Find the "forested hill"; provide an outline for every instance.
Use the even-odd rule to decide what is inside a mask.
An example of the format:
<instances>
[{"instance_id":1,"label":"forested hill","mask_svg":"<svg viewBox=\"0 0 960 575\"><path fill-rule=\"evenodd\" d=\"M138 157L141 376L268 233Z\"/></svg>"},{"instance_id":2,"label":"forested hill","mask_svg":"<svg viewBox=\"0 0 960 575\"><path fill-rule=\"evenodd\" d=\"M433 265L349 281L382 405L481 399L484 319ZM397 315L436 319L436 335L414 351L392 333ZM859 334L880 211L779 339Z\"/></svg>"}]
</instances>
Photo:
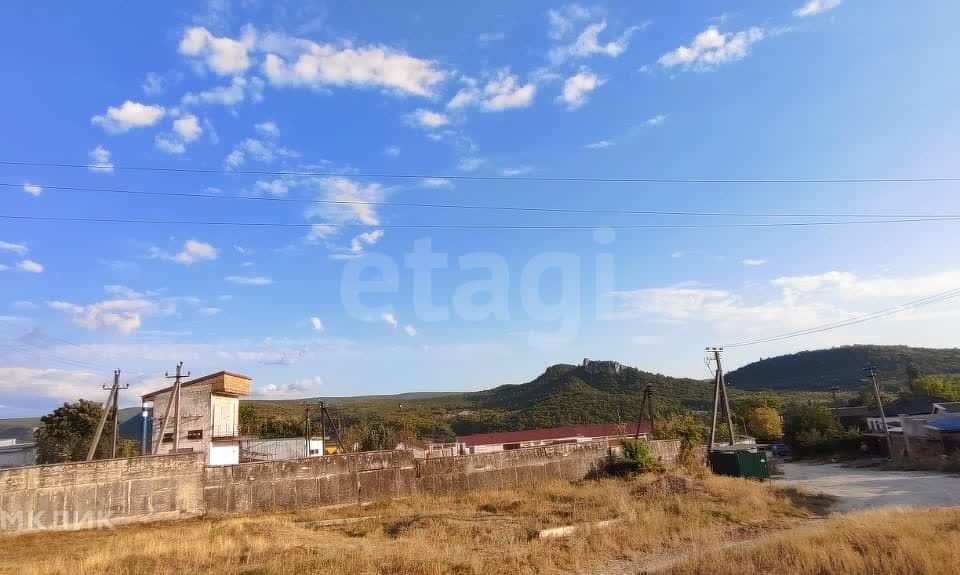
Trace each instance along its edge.
<instances>
[{"instance_id":1,"label":"forested hill","mask_svg":"<svg viewBox=\"0 0 960 575\"><path fill-rule=\"evenodd\" d=\"M859 380L864 376L862 369L869 364L877 366L884 384L906 383L906 368L912 364L921 372L928 375L960 374L960 348L940 349L897 346L855 345L835 348L802 352L763 359L727 373L727 382L737 388L747 390L799 390L824 391L836 388L843 390L862 388L864 384Z\"/></svg>"},{"instance_id":2,"label":"forested hill","mask_svg":"<svg viewBox=\"0 0 960 575\"><path fill-rule=\"evenodd\" d=\"M512 428L548 427L558 425L615 421L618 416L626 421L637 417L643 389L648 384L654 384L655 404L660 412L668 412L680 409L708 409L711 399L709 386L706 382L692 379L675 378L624 367L617 373L589 373L579 366L559 364L547 368L545 372L531 382L515 385L505 385L489 390L467 394L466 398L482 409L501 410L508 413Z\"/></svg>"}]
</instances>

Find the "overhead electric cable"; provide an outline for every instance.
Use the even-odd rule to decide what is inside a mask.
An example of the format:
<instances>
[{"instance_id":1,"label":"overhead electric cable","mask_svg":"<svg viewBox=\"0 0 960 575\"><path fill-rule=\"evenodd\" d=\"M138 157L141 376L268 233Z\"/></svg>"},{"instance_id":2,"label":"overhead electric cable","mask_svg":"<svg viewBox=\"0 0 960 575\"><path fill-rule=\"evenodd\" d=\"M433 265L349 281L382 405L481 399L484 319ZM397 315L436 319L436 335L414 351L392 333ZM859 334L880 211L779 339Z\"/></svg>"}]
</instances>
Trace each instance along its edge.
<instances>
[{"instance_id":1,"label":"overhead electric cable","mask_svg":"<svg viewBox=\"0 0 960 575\"><path fill-rule=\"evenodd\" d=\"M723 348L735 348L783 340L810 334L819 333L866 322L895 314L909 309L913 309L952 299L960 296L960 287L950 290L915 300L889 308L861 316L828 324L781 334L770 337L725 344Z\"/></svg>"},{"instance_id":2,"label":"overhead electric cable","mask_svg":"<svg viewBox=\"0 0 960 575\"><path fill-rule=\"evenodd\" d=\"M467 230L595 230L599 228L620 229L690 229L811 227L924 222L944 222L959 221L960 217L953 216L864 220L779 222L751 223L659 224L606 224L600 223L588 225L541 224L380 224L376 225L355 223L308 222L261 222L224 220L214 221L150 219L102 217L56 216L41 216L10 214L0 214L0 219L14 221L62 222L117 224L167 225L200 226L283 228L311 228L315 226L328 226L346 228Z\"/></svg>"},{"instance_id":3,"label":"overhead electric cable","mask_svg":"<svg viewBox=\"0 0 960 575\"><path fill-rule=\"evenodd\" d=\"M111 164L110 169L120 171L269 176L332 177L399 179L442 179L456 181L502 181L525 182L620 183L703 184L852 184L875 183L925 183L960 182L960 177L943 176L931 177L873 177L851 178L716 178L685 177L681 178L628 176L624 177L574 176L490 175L412 173L373 171L323 171L216 169L150 166L139 166ZM1 166L60 168L101 170L105 167L100 164L0 160Z\"/></svg>"},{"instance_id":4,"label":"overhead electric cable","mask_svg":"<svg viewBox=\"0 0 960 575\"><path fill-rule=\"evenodd\" d=\"M770 212L689 211L685 210L642 210L618 208L561 208L508 205L489 205L446 203L403 202L336 199L315 199L246 195L232 195L190 192L172 192L109 188L36 184L46 190L53 190L116 194L153 197L195 198L221 200L241 200L286 203L333 205L356 205L376 207L402 207L527 212L540 213L652 215L667 216L715 217L798 218L804 217L813 218L845 217L850 218L931 218L960 217L960 214L921 214L872 213L788 212L782 213ZM22 183L0 182L0 187L20 188Z\"/></svg>"}]
</instances>

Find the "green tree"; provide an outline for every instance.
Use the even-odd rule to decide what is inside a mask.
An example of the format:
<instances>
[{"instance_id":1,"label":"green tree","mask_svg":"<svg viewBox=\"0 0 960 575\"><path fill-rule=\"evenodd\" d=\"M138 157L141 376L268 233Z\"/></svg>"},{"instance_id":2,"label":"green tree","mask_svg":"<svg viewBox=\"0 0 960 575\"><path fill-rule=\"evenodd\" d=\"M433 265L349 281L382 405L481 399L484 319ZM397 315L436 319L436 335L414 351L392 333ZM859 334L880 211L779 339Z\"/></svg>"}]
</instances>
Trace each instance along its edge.
<instances>
[{"instance_id":1,"label":"green tree","mask_svg":"<svg viewBox=\"0 0 960 575\"><path fill-rule=\"evenodd\" d=\"M950 401L960 401L960 382L955 378L949 378L945 376L922 375L911 381L909 388L910 394L914 396L920 396L941 397Z\"/></svg>"},{"instance_id":2,"label":"green tree","mask_svg":"<svg viewBox=\"0 0 960 575\"><path fill-rule=\"evenodd\" d=\"M762 441L773 441L781 438L783 433L780 415L776 408L770 407L757 407L747 413L746 421L749 431L758 439Z\"/></svg>"},{"instance_id":3,"label":"green tree","mask_svg":"<svg viewBox=\"0 0 960 575\"><path fill-rule=\"evenodd\" d=\"M67 403L41 418L41 425L34 433L38 451L37 462L41 464L81 461L85 458L103 411L99 403L81 399L73 403ZM109 442L101 440L94 457L101 458L109 456Z\"/></svg>"}]
</instances>

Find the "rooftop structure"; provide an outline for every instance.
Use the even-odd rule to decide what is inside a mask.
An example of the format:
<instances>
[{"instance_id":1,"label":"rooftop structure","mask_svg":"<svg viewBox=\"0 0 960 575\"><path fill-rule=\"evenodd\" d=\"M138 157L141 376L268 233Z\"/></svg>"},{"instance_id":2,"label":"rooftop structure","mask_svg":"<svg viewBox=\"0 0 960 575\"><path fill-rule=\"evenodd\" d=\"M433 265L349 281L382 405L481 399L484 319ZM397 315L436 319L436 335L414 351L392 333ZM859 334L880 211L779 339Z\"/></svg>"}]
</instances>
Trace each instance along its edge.
<instances>
[{"instance_id":1,"label":"rooftop structure","mask_svg":"<svg viewBox=\"0 0 960 575\"><path fill-rule=\"evenodd\" d=\"M529 447L534 447L564 443L580 443L599 440L618 439L637 435L638 423L622 424L609 424L582 425L508 432L484 433L457 437L457 443L462 445L463 452L469 454L501 451ZM651 431L650 423L642 423L640 427L640 437L647 438Z\"/></svg>"}]
</instances>

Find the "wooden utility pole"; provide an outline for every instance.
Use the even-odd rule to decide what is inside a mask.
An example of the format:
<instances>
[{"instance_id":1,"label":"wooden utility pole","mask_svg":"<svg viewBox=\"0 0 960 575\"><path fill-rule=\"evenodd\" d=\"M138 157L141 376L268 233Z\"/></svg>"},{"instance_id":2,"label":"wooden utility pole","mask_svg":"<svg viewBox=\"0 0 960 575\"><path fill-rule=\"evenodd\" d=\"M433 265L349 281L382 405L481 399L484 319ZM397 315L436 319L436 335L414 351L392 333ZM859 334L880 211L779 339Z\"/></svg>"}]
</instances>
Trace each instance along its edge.
<instances>
[{"instance_id":1,"label":"wooden utility pole","mask_svg":"<svg viewBox=\"0 0 960 575\"><path fill-rule=\"evenodd\" d=\"M183 361L177 363L175 375L171 376L165 372L165 378L175 380L170 397L167 404L159 437L152 451L155 456L158 452L167 428L171 410L173 407L175 420L173 438L174 440L173 453L177 452L179 448L180 399L181 383L182 377L190 377L190 372L182 374Z\"/></svg>"},{"instance_id":2,"label":"wooden utility pole","mask_svg":"<svg viewBox=\"0 0 960 575\"><path fill-rule=\"evenodd\" d=\"M725 412L727 422L730 435L730 446L735 445L735 434L733 426L732 414L730 408L729 403L722 366L721 357L722 348L713 347L715 348L707 348L708 354L712 354L716 365L714 383L715 387L714 392L714 403L710 435L710 448L712 449L716 442L716 431L718 420L719 411L721 407Z\"/></svg>"},{"instance_id":3,"label":"wooden utility pole","mask_svg":"<svg viewBox=\"0 0 960 575\"><path fill-rule=\"evenodd\" d=\"M888 442L888 449L890 457L893 458L893 447L890 430L887 421L881 396L881 390L877 375L877 370L875 366L871 365L863 369L869 374L874 390L876 399L878 403L882 423Z\"/></svg>"},{"instance_id":4,"label":"wooden utility pole","mask_svg":"<svg viewBox=\"0 0 960 575\"><path fill-rule=\"evenodd\" d=\"M119 378L121 371L118 369L114 371L114 377L113 384L109 387L103 386L104 390L109 389L108 399L104 404L102 414L86 457L86 461L92 461L94 456L103 432L107 419L112 412L113 416L113 435L112 457L116 458L116 448L118 428L118 394L120 389L128 389L128 385L121 388L119 385Z\"/></svg>"}]
</instances>

